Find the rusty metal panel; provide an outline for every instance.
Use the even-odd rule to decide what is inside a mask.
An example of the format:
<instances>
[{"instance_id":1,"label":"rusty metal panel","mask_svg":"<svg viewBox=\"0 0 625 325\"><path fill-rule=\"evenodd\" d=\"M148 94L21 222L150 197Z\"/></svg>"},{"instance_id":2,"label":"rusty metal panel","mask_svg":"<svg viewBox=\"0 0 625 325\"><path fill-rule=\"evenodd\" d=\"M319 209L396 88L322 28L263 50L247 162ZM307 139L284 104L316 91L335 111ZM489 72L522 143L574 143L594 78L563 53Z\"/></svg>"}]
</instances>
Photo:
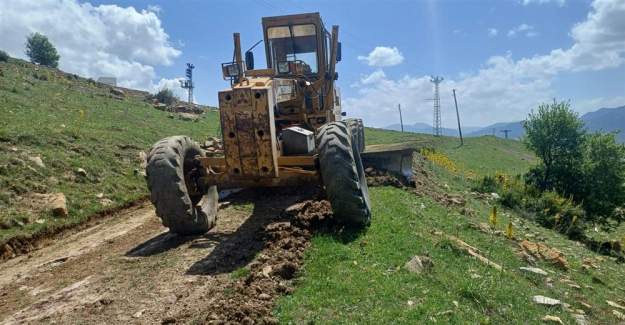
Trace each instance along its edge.
<instances>
[{"instance_id":1,"label":"rusty metal panel","mask_svg":"<svg viewBox=\"0 0 625 325\"><path fill-rule=\"evenodd\" d=\"M241 169L241 165L239 155L239 147L237 137L236 120L233 109L234 100L233 91L224 91L219 93L220 118L224 145L224 153L226 160L226 169L229 173L236 174L240 173Z\"/></svg>"},{"instance_id":2,"label":"rusty metal panel","mask_svg":"<svg viewBox=\"0 0 625 325\"><path fill-rule=\"evenodd\" d=\"M254 98L254 106L255 136L257 144L258 154L258 167L259 171L262 176L278 176L277 153L276 139L273 107L274 105L273 93L269 87L253 87L252 91Z\"/></svg>"},{"instance_id":3,"label":"rusty metal panel","mask_svg":"<svg viewBox=\"0 0 625 325\"><path fill-rule=\"evenodd\" d=\"M235 88L231 91L221 92L219 96L220 102L220 113L224 143L224 152L227 172L233 176L258 177L278 177L276 140L273 113L273 98L270 86L266 87L247 87Z\"/></svg>"}]
</instances>

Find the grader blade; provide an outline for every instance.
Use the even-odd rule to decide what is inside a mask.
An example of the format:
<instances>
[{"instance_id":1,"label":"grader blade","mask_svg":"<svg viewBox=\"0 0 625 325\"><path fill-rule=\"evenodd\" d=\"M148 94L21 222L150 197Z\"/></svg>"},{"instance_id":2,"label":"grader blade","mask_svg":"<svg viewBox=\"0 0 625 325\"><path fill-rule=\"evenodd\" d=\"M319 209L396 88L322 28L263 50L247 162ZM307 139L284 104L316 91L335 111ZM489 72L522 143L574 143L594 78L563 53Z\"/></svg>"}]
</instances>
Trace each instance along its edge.
<instances>
[{"instance_id":1,"label":"grader blade","mask_svg":"<svg viewBox=\"0 0 625 325\"><path fill-rule=\"evenodd\" d=\"M404 181L411 182L413 179L413 154L416 150L416 143L400 143L398 144L393 144L371 145L366 146L365 151L361 153L362 162L365 169L371 167L380 171L385 171L397 176L404 178Z\"/></svg>"}]
</instances>

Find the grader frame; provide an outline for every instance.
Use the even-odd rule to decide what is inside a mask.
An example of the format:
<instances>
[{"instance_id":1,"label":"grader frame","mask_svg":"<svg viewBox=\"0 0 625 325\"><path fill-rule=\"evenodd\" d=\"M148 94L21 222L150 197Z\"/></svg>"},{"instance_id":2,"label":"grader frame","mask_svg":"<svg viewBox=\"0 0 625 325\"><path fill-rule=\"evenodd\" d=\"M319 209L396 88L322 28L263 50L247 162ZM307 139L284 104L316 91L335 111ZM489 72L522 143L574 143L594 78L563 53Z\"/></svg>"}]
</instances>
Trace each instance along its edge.
<instances>
[{"instance_id":1,"label":"grader frame","mask_svg":"<svg viewBox=\"0 0 625 325\"><path fill-rule=\"evenodd\" d=\"M279 149L277 133L283 128L295 125L301 125L314 130L326 123L335 121L337 113L337 93L334 86L338 46L338 26L333 26L330 41L326 38L327 32L318 13L262 18L267 69L246 70L242 57L239 33L234 33L234 62L224 65L237 73L230 75L232 85L230 89L218 92L219 106L224 152L224 157L204 157L198 159L207 172L203 177L204 186L218 185L222 188L261 187L286 186L308 184L319 182L319 175L315 165L316 154L294 155L284 155ZM272 56L269 31L273 28L288 27L292 30L292 26L314 26L315 32L317 72L306 75L297 73L282 74L277 71ZM319 92L320 96L306 95Z\"/></svg>"}]
</instances>

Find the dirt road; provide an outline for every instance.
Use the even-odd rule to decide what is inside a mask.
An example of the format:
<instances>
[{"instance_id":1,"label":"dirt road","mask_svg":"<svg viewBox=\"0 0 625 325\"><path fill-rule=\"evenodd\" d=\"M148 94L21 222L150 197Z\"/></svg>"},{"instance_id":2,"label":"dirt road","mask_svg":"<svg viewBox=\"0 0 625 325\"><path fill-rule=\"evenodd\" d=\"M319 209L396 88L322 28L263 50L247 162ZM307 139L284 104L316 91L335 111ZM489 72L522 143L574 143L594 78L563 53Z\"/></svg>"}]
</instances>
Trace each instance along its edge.
<instances>
[{"instance_id":1,"label":"dirt road","mask_svg":"<svg viewBox=\"0 0 625 325\"><path fill-rule=\"evenodd\" d=\"M180 237L169 233L161 224L149 202L120 212L99 224L58 240L54 244L0 264L0 324L25 323L137 323L141 324L203 322L223 318L219 311L212 310L211 306L230 306L229 295L223 291L230 291L243 281L254 290L248 292L255 296L247 307L270 309L270 302L279 291L289 292L282 278L273 275L270 260L274 262L273 270L280 269L275 266L300 261L310 234L291 226L284 209L315 194L310 191L297 196L287 192L249 191L231 196L232 205L219 211L217 226L204 236ZM252 310L241 313L240 318L259 314ZM271 323L275 321L269 317L260 322ZM273 239L281 245L267 245ZM293 231L301 236L291 239Z\"/></svg>"}]
</instances>

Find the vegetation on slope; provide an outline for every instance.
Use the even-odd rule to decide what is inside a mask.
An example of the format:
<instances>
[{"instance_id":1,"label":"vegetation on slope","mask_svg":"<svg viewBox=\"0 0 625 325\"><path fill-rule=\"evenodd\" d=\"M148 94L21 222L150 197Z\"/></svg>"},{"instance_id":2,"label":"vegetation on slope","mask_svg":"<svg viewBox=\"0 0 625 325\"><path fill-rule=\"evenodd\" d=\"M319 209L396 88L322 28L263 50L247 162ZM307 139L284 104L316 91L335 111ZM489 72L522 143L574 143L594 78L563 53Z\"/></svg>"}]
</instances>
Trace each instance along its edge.
<instances>
[{"instance_id":1,"label":"vegetation on slope","mask_svg":"<svg viewBox=\"0 0 625 325\"><path fill-rule=\"evenodd\" d=\"M317 235L313 239L313 246L307 253L298 289L291 295L282 298L275 312L283 323L300 323L306 321L325 323L421 323L427 322L458 323L539 323L547 315L559 317L564 323L575 323L574 314L581 315L592 323L617 323L619 309L609 305L606 301L616 302L624 293L625 270L615 259L602 256L555 232L525 219L514 212L500 209L494 225L479 227L489 222L494 200L488 196L471 193L469 188L473 181L467 180L466 171L471 170L478 178L491 174L515 174L527 171L535 161L532 155L517 142L485 137L470 139L464 147L457 147L457 139L445 138L435 139L425 135L405 135L398 132L367 130L368 141L379 143L410 140L422 141L458 166L466 169L449 168L449 163L424 163L432 184L439 185L418 191L388 187L370 187L373 210L372 225L364 234L354 237L341 232ZM547 271L546 276L519 270L530 264L518 254L522 240L539 243L560 250L567 261L567 268L539 259L534 266ZM503 267L502 272L469 256L447 237L454 236L477 248L485 257ZM415 255L429 256L434 264L431 271L418 274L407 271L403 265ZM549 307L532 302L532 297L537 295L558 299L569 305ZM449 204L433 194L440 191L461 197L465 204ZM511 238L505 236L509 225L512 231Z\"/></svg>"},{"instance_id":2,"label":"vegetation on slope","mask_svg":"<svg viewBox=\"0 0 625 325\"><path fill-rule=\"evenodd\" d=\"M2 114L0 121L0 241L19 235L30 235L57 227L79 223L96 212L116 207L145 196L147 192L140 164L139 152L148 150L154 142L166 136L186 134L200 141L218 133L217 112L207 112L197 123L174 118L168 113L155 109L144 100L147 93L126 90L123 98L111 94L111 87L56 70L34 65L20 60L10 59L7 63L0 63L0 110ZM32 193L51 193L64 192L68 202L69 215L65 217L54 217L31 200ZM39 166L33 159L40 156L43 166ZM85 173L77 171L83 168Z\"/></svg>"}]
</instances>

